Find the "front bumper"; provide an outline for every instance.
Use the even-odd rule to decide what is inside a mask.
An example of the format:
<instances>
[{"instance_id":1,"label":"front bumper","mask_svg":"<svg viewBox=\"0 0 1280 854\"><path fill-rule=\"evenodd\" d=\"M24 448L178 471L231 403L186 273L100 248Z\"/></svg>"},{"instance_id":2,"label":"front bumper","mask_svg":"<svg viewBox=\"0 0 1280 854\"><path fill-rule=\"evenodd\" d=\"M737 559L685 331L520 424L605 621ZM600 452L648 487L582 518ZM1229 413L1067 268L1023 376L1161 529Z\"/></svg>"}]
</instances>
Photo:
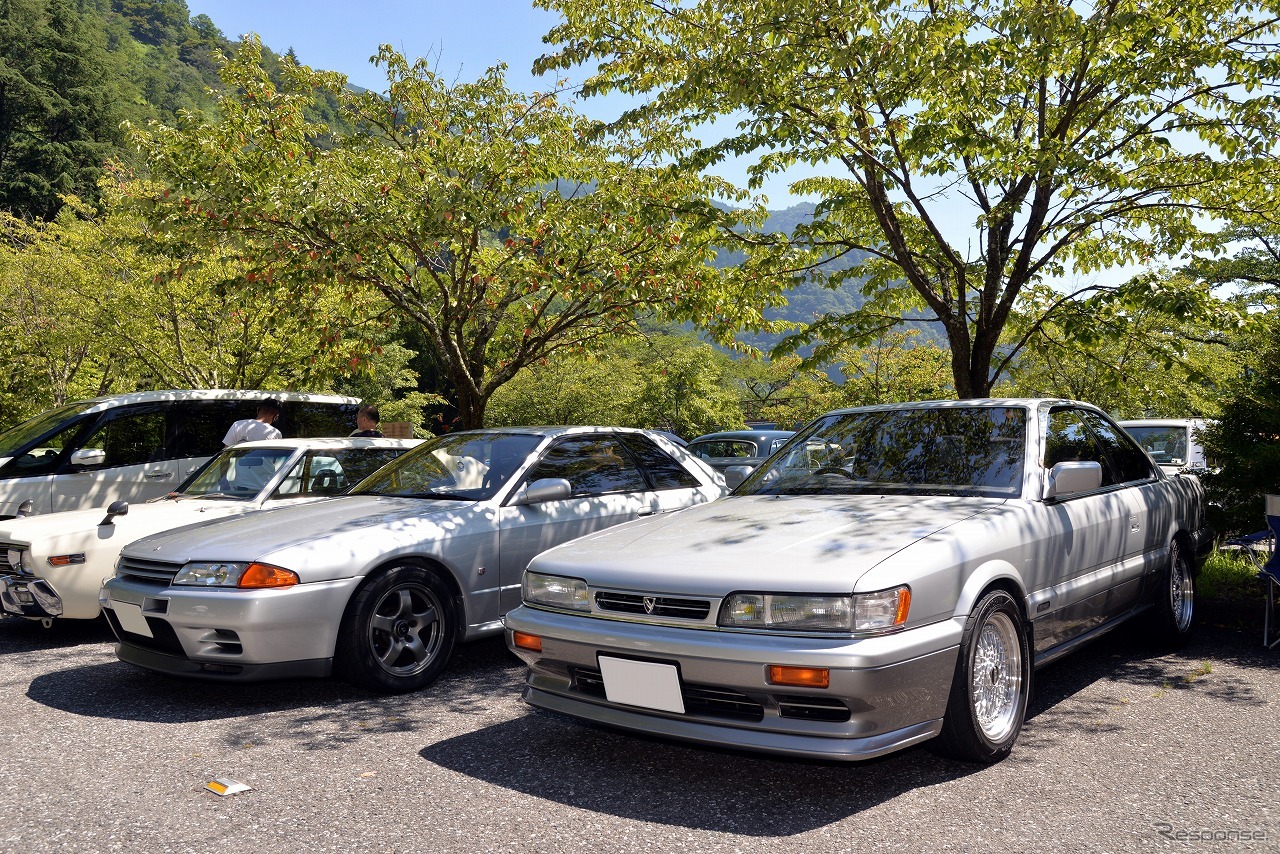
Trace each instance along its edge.
<instances>
[{"instance_id":1,"label":"front bumper","mask_svg":"<svg viewBox=\"0 0 1280 854\"><path fill-rule=\"evenodd\" d=\"M227 681L250 681L296 677L322 677L330 674L338 629L347 604L360 579L356 578L262 590L191 588L145 583L117 577L105 583L100 604L119 642L116 652L122 661L169 674ZM146 634L139 630L138 620L144 621ZM132 610L126 616L116 611Z\"/></svg>"},{"instance_id":2,"label":"front bumper","mask_svg":"<svg viewBox=\"0 0 1280 854\"><path fill-rule=\"evenodd\" d=\"M954 673L962 623L947 621L887 636L857 639L784 636L681 628L544 611L521 606L505 617L508 646L530 666L523 698L532 705L614 727L696 743L799 757L846 761L872 758L930 739L940 731ZM674 665L678 670L684 714L609 702L597 658L602 655ZM829 668L831 685L827 689L780 686L767 682L768 665ZM514 630L541 637L541 653L516 647L511 639Z\"/></svg>"},{"instance_id":3,"label":"front bumper","mask_svg":"<svg viewBox=\"0 0 1280 854\"><path fill-rule=\"evenodd\" d=\"M18 576L0 577L0 609L11 615L32 619L47 619L61 617L64 612L64 606L61 598L51 584L41 578Z\"/></svg>"}]
</instances>

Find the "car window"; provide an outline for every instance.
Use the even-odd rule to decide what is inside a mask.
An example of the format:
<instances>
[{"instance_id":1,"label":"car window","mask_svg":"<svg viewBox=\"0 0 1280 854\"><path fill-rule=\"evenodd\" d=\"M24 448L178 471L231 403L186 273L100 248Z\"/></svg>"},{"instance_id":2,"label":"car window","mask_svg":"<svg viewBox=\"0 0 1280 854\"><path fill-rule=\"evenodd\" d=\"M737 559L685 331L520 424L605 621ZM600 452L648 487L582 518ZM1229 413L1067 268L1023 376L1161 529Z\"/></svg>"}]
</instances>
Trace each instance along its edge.
<instances>
[{"instance_id":1,"label":"car window","mask_svg":"<svg viewBox=\"0 0 1280 854\"><path fill-rule=\"evenodd\" d=\"M21 451L29 450L28 445L46 446L48 442L37 442L41 437L56 431L60 435L65 434L66 429L72 425L64 423L81 413L93 404L85 402L79 402L62 406L38 415L7 430L0 435L0 457L12 456ZM74 423L80 425L83 421L77 418Z\"/></svg>"},{"instance_id":2,"label":"car window","mask_svg":"<svg viewBox=\"0 0 1280 854\"><path fill-rule=\"evenodd\" d=\"M380 469L354 489L361 494L389 495L432 499L478 501L492 499L519 470L529 456L544 440L540 435L480 432L443 435L427 442Z\"/></svg>"},{"instance_id":3,"label":"car window","mask_svg":"<svg viewBox=\"0 0 1280 854\"><path fill-rule=\"evenodd\" d=\"M928 407L834 414L813 422L786 453L756 471L736 490L736 494L895 494L1020 496L1024 463L1026 413L1022 407Z\"/></svg>"},{"instance_id":4,"label":"car window","mask_svg":"<svg viewBox=\"0 0 1280 854\"><path fill-rule=\"evenodd\" d=\"M641 434L624 433L619 436L620 441L638 458L656 490L695 488L701 485L699 480L649 438Z\"/></svg>"},{"instance_id":5,"label":"car window","mask_svg":"<svg viewBox=\"0 0 1280 854\"><path fill-rule=\"evenodd\" d=\"M248 400L203 400L199 401L180 401L173 404L170 411L167 452L170 457L180 459L213 456L223 450L222 440L231 424L240 419L256 417L256 402Z\"/></svg>"},{"instance_id":6,"label":"car window","mask_svg":"<svg viewBox=\"0 0 1280 854\"><path fill-rule=\"evenodd\" d=\"M1132 439L1097 413L1089 411L1083 411L1081 417L1094 433L1116 472L1117 483L1130 483L1155 478L1155 473L1146 455Z\"/></svg>"},{"instance_id":7,"label":"car window","mask_svg":"<svg viewBox=\"0 0 1280 854\"><path fill-rule=\"evenodd\" d=\"M1182 465L1187 462L1188 428L1181 426L1131 426L1124 429L1133 438L1159 463L1173 465Z\"/></svg>"},{"instance_id":8,"label":"car window","mask_svg":"<svg viewBox=\"0 0 1280 854\"><path fill-rule=\"evenodd\" d=\"M1088 426L1084 417L1087 413L1079 409L1061 407L1050 410L1043 465L1047 469L1061 462L1082 461L1098 462L1102 468L1102 486L1110 486L1121 482L1117 472L1098 437Z\"/></svg>"},{"instance_id":9,"label":"car window","mask_svg":"<svg viewBox=\"0 0 1280 854\"><path fill-rule=\"evenodd\" d=\"M101 464L91 467L95 469L105 469L154 462L165 459L165 414L163 405L149 405L144 407L127 407L112 411L104 422L80 443L84 449L99 449L105 452L105 458Z\"/></svg>"},{"instance_id":10,"label":"car window","mask_svg":"<svg viewBox=\"0 0 1280 854\"><path fill-rule=\"evenodd\" d=\"M404 450L395 448L340 448L309 451L290 471L272 494L271 498L334 495L342 494L378 469L402 454Z\"/></svg>"},{"instance_id":11,"label":"car window","mask_svg":"<svg viewBox=\"0 0 1280 854\"><path fill-rule=\"evenodd\" d=\"M294 451L288 449L266 448L241 448L229 448L213 459L193 475L179 490L182 496L247 500L255 498L283 465L293 456Z\"/></svg>"},{"instance_id":12,"label":"car window","mask_svg":"<svg viewBox=\"0 0 1280 854\"><path fill-rule=\"evenodd\" d=\"M60 466L64 450L78 446L77 437L99 419L97 414L77 419L56 432L40 439L36 444L28 446L25 451L14 456L0 471L0 478L15 478L51 474Z\"/></svg>"},{"instance_id":13,"label":"car window","mask_svg":"<svg viewBox=\"0 0 1280 854\"><path fill-rule=\"evenodd\" d=\"M745 458L757 456L756 446L753 442L738 440L708 440L703 442L695 442L690 444L689 451L704 459L721 458Z\"/></svg>"},{"instance_id":14,"label":"car window","mask_svg":"<svg viewBox=\"0 0 1280 854\"><path fill-rule=\"evenodd\" d=\"M608 436L580 436L565 438L552 445L526 478L527 483L544 478L562 478L569 481L573 488L572 496L579 497L624 492L641 492L648 488L641 472L616 438Z\"/></svg>"}]
</instances>

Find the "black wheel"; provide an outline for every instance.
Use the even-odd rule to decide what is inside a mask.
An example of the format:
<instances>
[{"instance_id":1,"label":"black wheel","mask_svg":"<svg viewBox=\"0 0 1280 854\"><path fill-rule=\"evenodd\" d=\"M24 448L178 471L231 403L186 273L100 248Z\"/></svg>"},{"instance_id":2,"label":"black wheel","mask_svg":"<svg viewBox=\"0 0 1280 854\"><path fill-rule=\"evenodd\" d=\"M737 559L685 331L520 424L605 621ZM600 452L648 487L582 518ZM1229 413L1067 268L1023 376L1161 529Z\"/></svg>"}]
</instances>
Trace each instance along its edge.
<instances>
[{"instance_id":1,"label":"black wheel","mask_svg":"<svg viewBox=\"0 0 1280 854\"><path fill-rule=\"evenodd\" d=\"M1002 590L995 590L983 595L965 626L942 730L931 746L937 752L953 758L971 762L994 763L1006 757L1010 752L1023 724L1031 686L1031 651L1027 631L1017 604L1010 594Z\"/></svg>"},{"instance_id":2,"label":"black wheel","mask_svg":"<svg viewBox=\"0 0 1280 854\"><path fill-rule=\"evenodd\" d=\"M1163 644L1179 647L1190 639L1194 624L1195 578L1191 559L1176 540L1171 543L1169 566L1161 575L1156 594L1154 617L1156 635Z\"/></svg>"},{"instance_id":3,"label":"black wheel","mask_svg":"<svg viewBox=\"0 0 1280 854\"><path fill-rule=\"evenodd\" d=\"M370 579L352 598L344 615L335 650L335 672L343 679L361 688L382 693L401 693L419 690L435 681L451 658L457 636L457 625L451 593L438 576L421 566L400 564Z\"/></svg>"}]
</instances>

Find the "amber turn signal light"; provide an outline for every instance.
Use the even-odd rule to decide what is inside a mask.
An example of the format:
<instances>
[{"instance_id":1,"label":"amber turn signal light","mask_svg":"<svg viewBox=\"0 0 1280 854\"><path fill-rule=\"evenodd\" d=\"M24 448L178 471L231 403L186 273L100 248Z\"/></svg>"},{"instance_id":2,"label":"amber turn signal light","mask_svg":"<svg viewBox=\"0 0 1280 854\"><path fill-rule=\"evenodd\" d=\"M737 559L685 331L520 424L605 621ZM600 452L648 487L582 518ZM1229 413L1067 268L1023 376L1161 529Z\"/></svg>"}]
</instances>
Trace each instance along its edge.
<instances>
[{"instance_id":1,"label":"amber turn signal light","mask_svg":"<svg viewBox=\"0 0 1280 854\"><path fill-rule=\"evenodd\" d=\"M286 569L258 563L251 563L245 570L236 586L243 588L275 588L292 586L299 583L299 579L296 573Z\"/></svg>"},{"instance_id":2,"label":"amber turn signal light","mask_svg":"<svg viewBox=\"0 0 1280 854\"><path fill-rule=\"evenodd\" d=\"M512 640L515 647L536 652L542 652L542 640L540 636L530 634L518 631L513 631Z\"/></svg>"},{"instance_id":3,"label":"amber turn signal light","mask_svg":"<svg viewBox=\"0 0 1280 854\"><path fill-rule=\"evenodd\" d=\"M768 680L771 684L797 687L828 688L830 683L829 668L816 668L770 665L768 669Z\"/></svg>"}]
</instances>

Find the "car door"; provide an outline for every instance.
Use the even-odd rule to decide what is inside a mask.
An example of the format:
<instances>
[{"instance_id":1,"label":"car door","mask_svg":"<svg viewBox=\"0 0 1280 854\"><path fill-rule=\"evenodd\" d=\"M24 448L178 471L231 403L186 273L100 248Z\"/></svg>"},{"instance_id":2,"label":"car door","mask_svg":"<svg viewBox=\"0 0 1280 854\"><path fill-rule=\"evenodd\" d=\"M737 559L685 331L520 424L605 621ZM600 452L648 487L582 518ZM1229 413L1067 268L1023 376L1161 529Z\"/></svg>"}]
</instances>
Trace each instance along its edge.
<instances>
[{"instance_id":1,"label":"car door","mask_svg":"<svg viewBox=\"0 0 1280 854\"><path fill-rule=\"evenodd\" d=\"M635 460L614 434L595 433L564 437L552 443L522 479L525 484L546 478L561 478L569 481L572 491L570 498L533 504L501 507L499 515L500 583L500 606L503 613L519 605L521 576L529 561L539 553L569 540L658 511L658 504Z\"/></svg>"},{"instance_id":2,"label":"car door","mask_svg":"<svg viewBox=\"0 0 1280 854\"><path fill-rule=\"evenodd\" d=\"M106 505L117 500L143 501L165 494L179 484L176 462L165 455L166 403L122 407L108 411L63 459L62 467L54 481L50 506L53 512ZM94 454L93 459L85 459L84 454Z\"/></svg>"},{"instance_id":3,"label":"car door","mask_svg":"<svg viewBox=\"0 0 1280 854\"><path fill-rule=\"evenodd\" d=\"M1131 508L1114 467L1086 417L1092 412L1076 407L1063 406L1050 408L1045 426L1043 467L1046 473L1061 461L1096 461L1102 466L1102 484L1098 490L1044 500L1038 511L1043 517L1026 531L1034 562L1027 570L1028 578L1033 578L1036 589L1030 590L1035 628L1036 653L1055 646L1100 625L1110 614L1112 590L1121 575L1120 563L1129 538Z\"/></svg>"},{"instance_id":4,"label":"car door","mask_svg":"<svg viewBox=\"0 0 1280 854\"><path fill-rule=\"evenodd\" d=\"M1109 460L1117 481L1119 493L1126 507L1125 537L1119 564L1107 606L1108 616L1120 613L1136 604L1141 592L1141 583L1145 572L1163 560L1165 543L1161 542L1160 526L1151 517L1151 508L1167 506L1167 502L1157 496L1162 482L1148 456L1133 439L1098 413L1085 411L1081 417L1091 429Z\"/></svg>"}]
</instances>

